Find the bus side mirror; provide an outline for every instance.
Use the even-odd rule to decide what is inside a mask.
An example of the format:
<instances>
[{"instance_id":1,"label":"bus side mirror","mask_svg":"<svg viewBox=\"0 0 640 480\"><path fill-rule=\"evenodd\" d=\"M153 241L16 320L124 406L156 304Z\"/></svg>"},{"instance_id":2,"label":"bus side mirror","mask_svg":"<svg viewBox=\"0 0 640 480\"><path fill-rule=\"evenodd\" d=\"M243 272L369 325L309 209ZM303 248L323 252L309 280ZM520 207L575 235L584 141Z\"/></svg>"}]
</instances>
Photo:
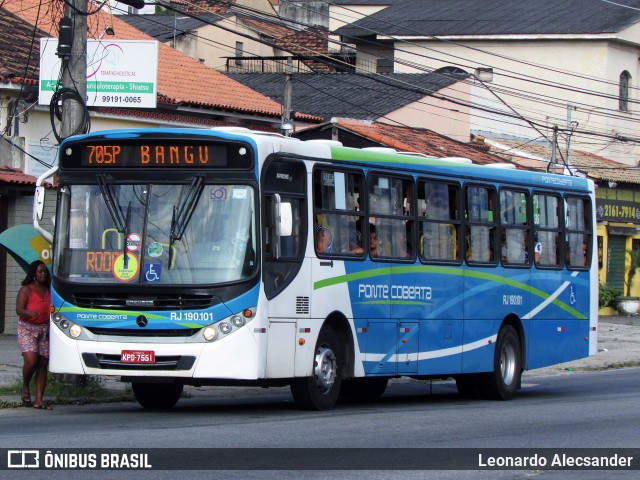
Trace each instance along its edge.
<instances>
[{"instance_id":1,"label":"bus side mirror","mask_svg":"<svg viewBox=\"0 0 640 480\"><path fill-rule=\"evenodd\" d=\"M276 233L278 237L286 237L291 236L292 232L292 212L291 203L285 202L281 202L276 204Z\"/></svg>"}]
</instances>

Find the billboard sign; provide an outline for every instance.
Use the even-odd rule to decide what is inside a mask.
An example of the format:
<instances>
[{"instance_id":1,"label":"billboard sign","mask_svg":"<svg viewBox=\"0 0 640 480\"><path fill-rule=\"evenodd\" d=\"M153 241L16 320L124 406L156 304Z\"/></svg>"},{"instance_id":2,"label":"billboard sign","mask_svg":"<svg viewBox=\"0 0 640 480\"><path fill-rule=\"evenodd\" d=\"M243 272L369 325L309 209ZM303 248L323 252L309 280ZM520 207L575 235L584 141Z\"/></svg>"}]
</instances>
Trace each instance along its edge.
<instances>
[{"instance_id":1,"label":"billboard sign","mask_svg":"<svg viewBox=\"0 0 640 480\"><path fill-rule=\"evenodd\" d=\"M100 40L87 40L87 106L99 106L133 108L156 108L157 99L158 41L130 41L124 40L106 41ZM40 45L40 71L39 104L46 105L50 103L56 89L61 87L61 59L56 55L58 38L42 38Z\"/></svg>"}]
</instances>

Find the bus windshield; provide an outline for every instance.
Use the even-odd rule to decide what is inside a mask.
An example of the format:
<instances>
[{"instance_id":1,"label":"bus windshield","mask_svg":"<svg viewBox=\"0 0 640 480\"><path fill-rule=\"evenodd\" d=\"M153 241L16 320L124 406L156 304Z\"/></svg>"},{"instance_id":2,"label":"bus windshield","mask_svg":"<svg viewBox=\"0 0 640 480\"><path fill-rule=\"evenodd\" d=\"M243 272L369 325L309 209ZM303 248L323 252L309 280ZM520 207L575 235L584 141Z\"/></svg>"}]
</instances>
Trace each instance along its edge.
<instances>
[{"instance_id":1,"label":"bus windshield","mask_svg":"<svg viewBox=\"0 0 640 480\"><path fill-rule=\"evenodd\" d=\"M229 184L203 184L203 177L196 177L188 184L126 184L111 182L102 177L97 184L75 184L61 188L57 224L54 275L69 282L111 284L127 282L143 285L208 285L239 281L254 275L256 266L255 192L252 186Z\"/></svg>"}]
</instances>

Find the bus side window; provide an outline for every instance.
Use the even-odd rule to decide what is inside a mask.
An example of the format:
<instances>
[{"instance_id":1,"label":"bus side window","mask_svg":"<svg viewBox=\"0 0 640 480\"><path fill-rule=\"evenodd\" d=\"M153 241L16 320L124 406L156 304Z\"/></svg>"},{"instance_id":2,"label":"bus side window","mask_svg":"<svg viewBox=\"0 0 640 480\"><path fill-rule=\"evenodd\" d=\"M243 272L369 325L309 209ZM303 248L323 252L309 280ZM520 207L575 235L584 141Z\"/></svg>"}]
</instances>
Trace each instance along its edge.
<instances>
[{"instance_id":1,"label":"bus side window","mask_svg":"<svg viewBox=\"0 0 640 480\"><path fill-rule=\"evenodd\" d=\"M533 197L534 245L534 257L536 265L546 267L558 267L561 263L561 244L560 240L562 227L560 211L561 207L559 196L552 194L535 193Z\"/></svg>"},{"instance_id":2,"label":"bus side window","mask_svg":"<svg viewBox=\"0 0 640 480\"><path fill-rule=\"evenodd\" d=\"M364 214L360 205L360 199L363 192L363 176L361 172L351 171L331 170L327 168L315 168L313 175L313 188L314 250L320 256L354 256L365 257L362 242L362 226Z\"/></svg>"},{"instance_id":3,"label":"bus side window","mask_svg":"<svg viewBox=\"0 0 640 480\"><path fill-rule=\"evenodd\" d=\"M419 241L418 252L422 261L456 261L460 260L458 245L460 227L459 208L459 185L433 181L419 181L418 186Z\"/></svg>"},{"instance_id":4,"label":"bus side window","mask_svg":"<svg viewBox=\"0 0 640 480\"><path fill-rule=\"evenodd\" d=\"M468 186L466 192L466 206L467 232L466 236L467 240L467 250L466 254L467 260L471 262L488 263L495 263L496 259L496 233L497 231L494 212L496 203L495 200L495 191L493 188L477 186Z\"/></svg>"},{"instance_id":5,"label":"bus side window","mask_svg":"<svg viewBox=\"0 0 640 480\"><path fill-rule=\"evenodd\" d=\"M500 189L500 212L501 234L501 258L504 265L529 265L528 244L529 232L527 215L528 207L528 195L524 192L507 189Z\"/></svg>"},{"instance_id":6,"label":"bus side window","mask_svg":"<svg viewBox=\"0 0 640 480\"><path fill-rule=\"evenodd\" d=\"M375 232L375 237L370 237L370 256L388 259L410 260L414 258L415 254L414 247L415 218L411 214L414 208L412 203L413 191L413 182L412 178L372 174L369 178L369 211L370 233Z\"/></svg>"},{"instance_id":7,"label":"bus side window","mask_svg":"<svg viewBox=\"0 0 640 480\"><path fill-rule=\"evenodd\" d=\"M592 239L591 232L591 209L589 200L585 198L572 197L568 196L565 201L566 250L567 266L571 268L580 268L588 266L589 262Z\"/></svg>"}]
</instances>

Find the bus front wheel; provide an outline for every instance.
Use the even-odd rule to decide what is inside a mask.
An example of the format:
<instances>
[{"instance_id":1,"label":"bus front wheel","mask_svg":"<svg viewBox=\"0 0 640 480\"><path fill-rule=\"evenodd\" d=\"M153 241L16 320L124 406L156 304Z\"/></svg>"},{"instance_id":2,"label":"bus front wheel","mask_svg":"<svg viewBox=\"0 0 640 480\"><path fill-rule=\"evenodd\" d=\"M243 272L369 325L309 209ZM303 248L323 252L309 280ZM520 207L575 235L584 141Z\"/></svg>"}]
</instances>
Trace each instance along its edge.
<instances>
[{"instance_id":1,"label":"bus front wheel","mask_svg":"<svg viewBox=\"0 0 640 480\"><path fill-rule=\"evenodd\" d=\"M512 326L506 325L501 330L498 336L494 357L494 372L483 375L479 385L482 397L487 399L508 400L512 399L515 395L520 387L522 371L521 358L521 347L518 335Z\"/></svg>"},{"instance_id":2,"label":"bus front wheel","mask_svg":"<svg viewBox=\"0 0 640 480\"><path fill-rule=\"evenodd\" d=\"M326 327L320 331L315 350L312 376L308 377L295 379L291 384L291 390L296 406L301 409L308 410L328 410L335 406L341 387L341 369L344 365L338 336L332 328Z\"/></svg>"},{"instance_id":3,"label":"bus front wheel","mask_svg":"<svg viewBox=\"0 0 640 480\"><path fill-rule=\"evenodd\" d=\"M183 392L183 384L179 383L142 383L132 382L132 389L136 399L141 406L148 409L170 409L177 403Z\"/></svg>"}]
</instances>

